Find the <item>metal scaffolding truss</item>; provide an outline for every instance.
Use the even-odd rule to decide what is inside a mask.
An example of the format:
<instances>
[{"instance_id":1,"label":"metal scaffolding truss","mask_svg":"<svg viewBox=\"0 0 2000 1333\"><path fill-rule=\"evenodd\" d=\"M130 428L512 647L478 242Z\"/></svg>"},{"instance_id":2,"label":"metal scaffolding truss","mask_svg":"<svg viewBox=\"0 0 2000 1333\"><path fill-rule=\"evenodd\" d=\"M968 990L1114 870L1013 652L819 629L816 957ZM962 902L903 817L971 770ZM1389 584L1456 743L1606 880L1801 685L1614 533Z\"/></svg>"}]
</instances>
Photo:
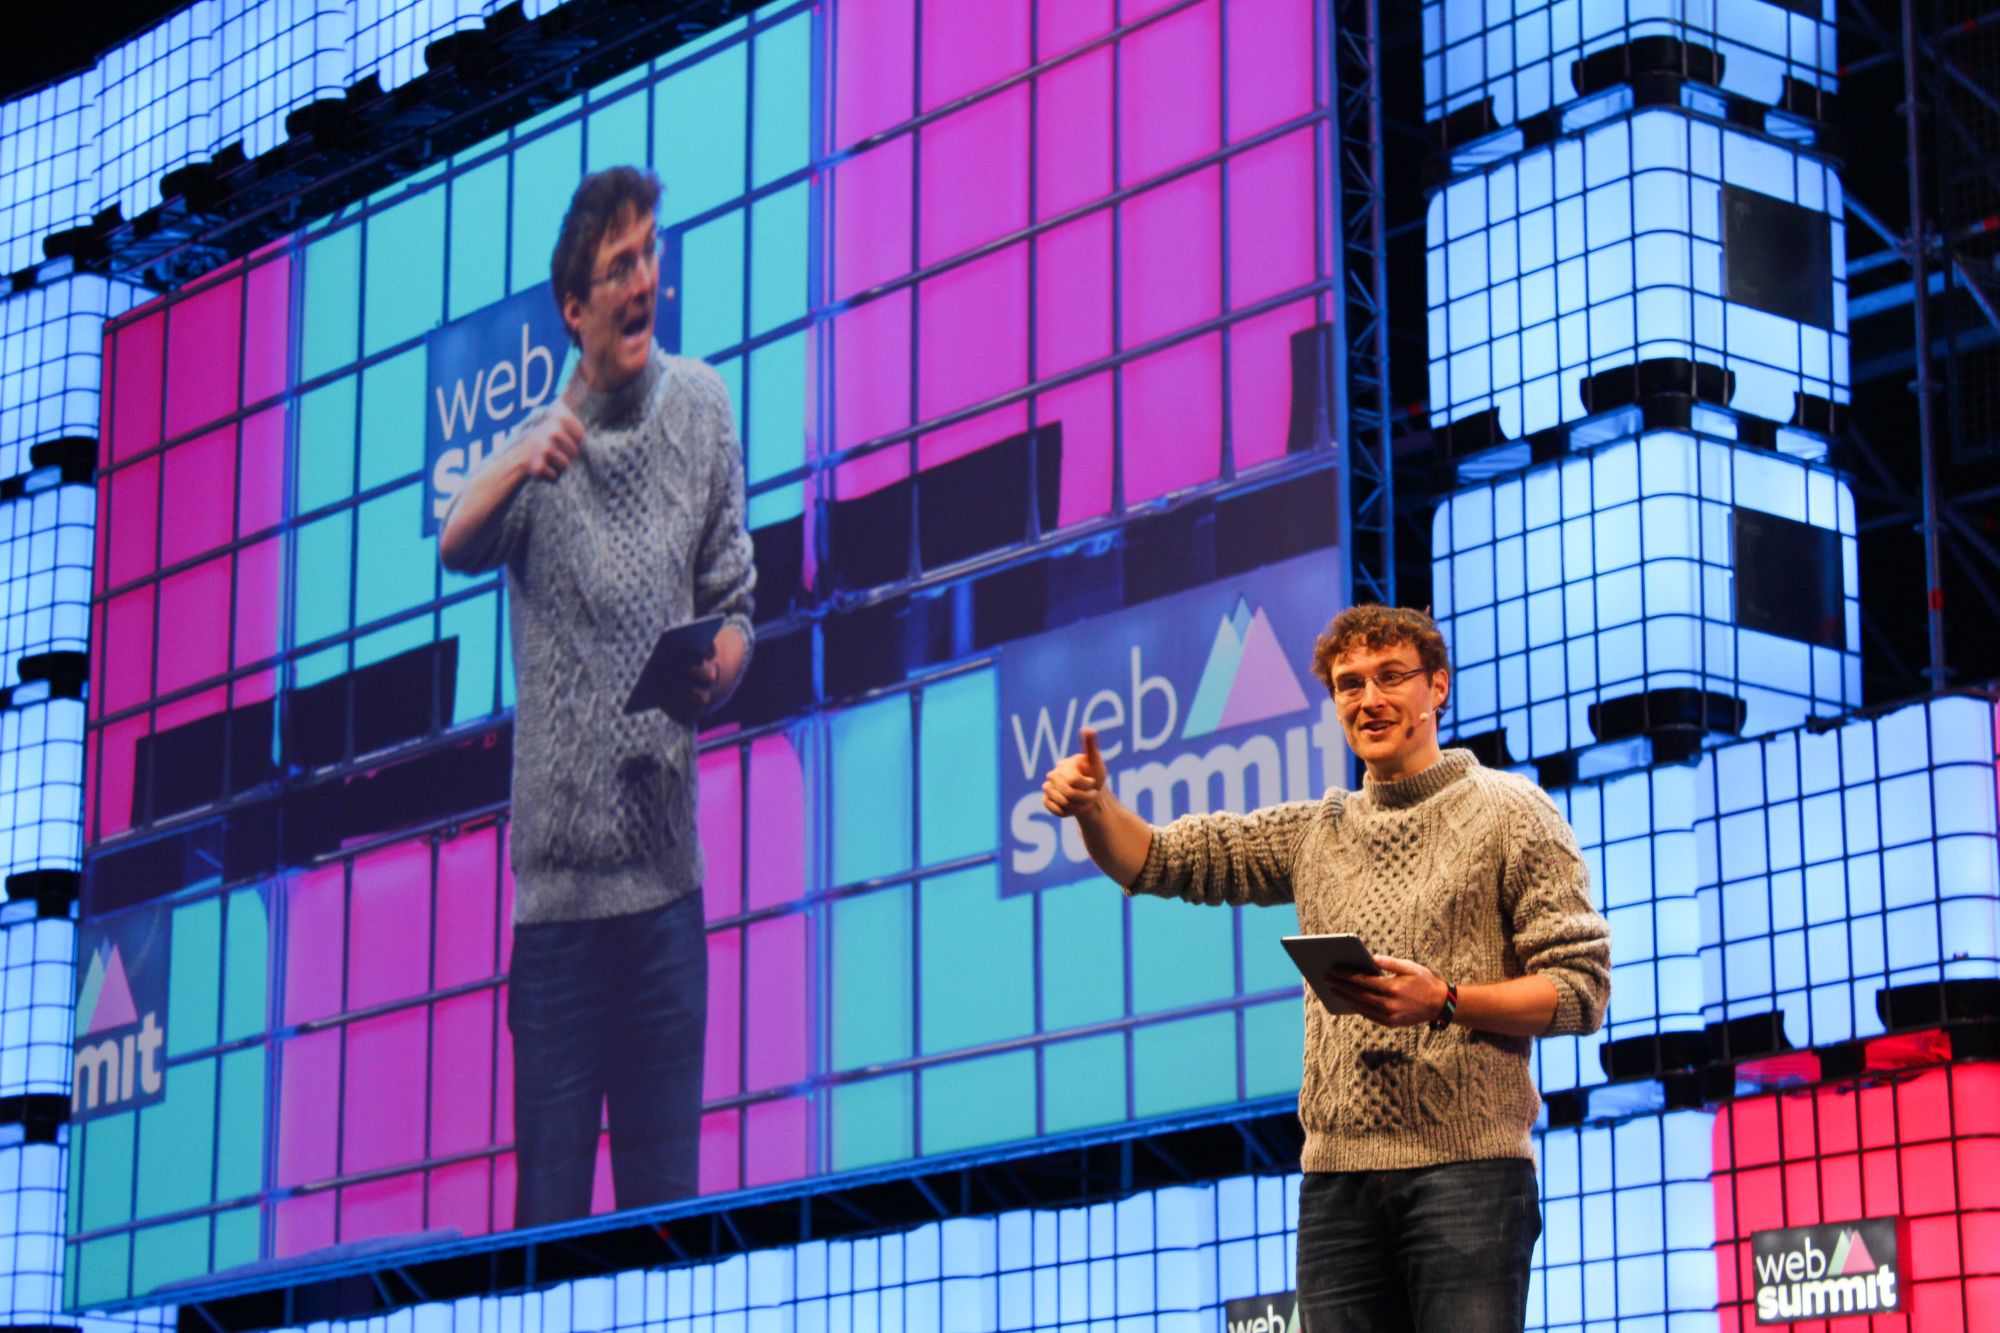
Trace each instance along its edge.
<instances>
[{"instance_id":1,"label":"metal scaffolding truss","mask_svg":"<svg viewBox=\"0 0 2000 1333\"><path fill-rule=\"evenodd\" d=\"M1339 219L1343 285L1335 353L1345 517L1342 545L1349 569L1350 601L1396 604L1395 529L1396 512L1392 444L1387 202L1384 175L1380 0L1335 0L1334 42L1339 166Z\"/></svg>"},{"instance_id":2,"label":"metal scaffolding truss","mask_svg":"<svg viewBox=\"0 0 2000 1333\"><path fill-rule=\"evenodd\" d=\"M1987 0L1841 0L1842 29L1865 50L1842 71L1850 80L1876 67L1900 65L1905 171L1871 191L1866 180L1851 178L1847 212L1885 247L1854 262L1851 273L1893 265L1908 272L1908 284L1883 290L1869 306L1871 312L1909 305L1913 331L1908 355L1883 358L1876 373L1857 374L1857 382L1909 372L1919 470L1912 490L1855 429L1851 437L1885 512L1863 526L1881 530L1913 520L1923 542L1927 655L1922 674L1941 687L1953 674L1945 643L1945 571L1957 572L1974 594L1979 610L2000 623L2000 556L1967 507L1992 495L1952 493L1944 474L1948 464L1976 461L1984 435L2000 426L2000 361L1985 365L2000 354L2000 95L1992 54L2000 42L2000 11ZM1900 229L1885 219L1893 182L1904 193L1906 226Z\"/></svg>"}]
</instances>

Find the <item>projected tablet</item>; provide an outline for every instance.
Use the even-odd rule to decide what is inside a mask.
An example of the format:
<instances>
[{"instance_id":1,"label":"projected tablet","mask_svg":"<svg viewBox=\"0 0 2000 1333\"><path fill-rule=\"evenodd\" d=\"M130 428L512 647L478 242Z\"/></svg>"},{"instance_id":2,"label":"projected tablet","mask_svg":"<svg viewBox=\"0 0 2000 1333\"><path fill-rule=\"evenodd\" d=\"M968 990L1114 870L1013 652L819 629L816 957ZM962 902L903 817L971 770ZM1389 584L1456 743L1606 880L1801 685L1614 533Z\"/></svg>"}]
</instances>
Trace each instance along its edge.
<instances>
[{"instance_id":1,"label":"projected tablet","mask_svg":"<svg viewBox=\"0 0 2000 1333\"><path fill-rule=\"evenodd\" d=\"M1352 1006L1342 997L1323 984L1329 972L1382 975L1381 969L1375 964L1372 953L1359 936L1352 934L1283 936L1282 942L1293 962L1328 1012L1338 1014L1354 1012Z\"/></svg>"},{"instance_id":2,"label":"projected tablet","mask_svg":"<svg viewBox=\"0 0 2000 1333\"><path fill-rule=\"evenodd\" d=\"M694 665L706 659L712 651L715 638L724 622L724 616L714 615L668 628L658 638L624 705L623 712L629 715L665 706L667 683Z\"/></svg>"}]
</instances>

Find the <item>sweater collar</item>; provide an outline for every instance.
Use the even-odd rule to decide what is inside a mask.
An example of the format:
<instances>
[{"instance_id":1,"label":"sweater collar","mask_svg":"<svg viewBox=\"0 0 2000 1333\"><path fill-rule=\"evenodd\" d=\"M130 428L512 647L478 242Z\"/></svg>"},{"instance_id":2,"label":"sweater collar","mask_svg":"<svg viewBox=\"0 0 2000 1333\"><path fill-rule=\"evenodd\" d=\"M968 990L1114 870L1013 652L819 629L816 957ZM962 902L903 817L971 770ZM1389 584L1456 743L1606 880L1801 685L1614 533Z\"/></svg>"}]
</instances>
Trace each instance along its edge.
<instances>
[{"instance_id":1,"label":"sweater collar","mask_svg":"<svg viewBox=\"0 0 2000 1333\"><path fill-rule=\"evenodd\" d=\"M616 426L628 424L641 415L664 371L665 365L663 353L655 346L644 369L630 380L614 389L606 391L593 388L586 390L576 408L577 416L590 425Z\"/></svg>"},{"instance_id":2,"label":"sweater collar","mask_svg":"<svg viewBox=\"0 0 2000 1333\"><path fill-rule=\"evenodd\" d=\"M1379 781L1364 773L1363 790L1378 807L1398 809L1411 807L1437 794L1468 774L1478 764L1472 753L1464 749L1450 749L1444 751L1439 761L1409 777L1393 781Z\"/></svg>"}]
</instances>

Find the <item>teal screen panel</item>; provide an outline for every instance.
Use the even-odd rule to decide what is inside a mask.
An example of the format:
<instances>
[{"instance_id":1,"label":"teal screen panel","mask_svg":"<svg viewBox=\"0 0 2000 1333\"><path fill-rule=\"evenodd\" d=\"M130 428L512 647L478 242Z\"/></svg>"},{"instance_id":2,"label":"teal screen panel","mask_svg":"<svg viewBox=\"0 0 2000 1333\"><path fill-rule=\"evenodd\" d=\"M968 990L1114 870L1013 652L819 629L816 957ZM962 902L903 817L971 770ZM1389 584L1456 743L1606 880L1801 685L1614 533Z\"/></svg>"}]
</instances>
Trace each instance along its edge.
<instances>
[{"instance_id":1,"label":"teal screen panel","mask_svg":"<svg viewBox=\"0 0 2000 1333\"><path fill-rule=\"evenodd\" d=\"M1034 959L1033 898L1023 895L1002 897L996 868L988 864L924 880L919 897L921 944L918 970L921 995L919 1022L923 1051L927 1054L1031 1036L1034 1029Z\"/></svg>"}]
</instances>

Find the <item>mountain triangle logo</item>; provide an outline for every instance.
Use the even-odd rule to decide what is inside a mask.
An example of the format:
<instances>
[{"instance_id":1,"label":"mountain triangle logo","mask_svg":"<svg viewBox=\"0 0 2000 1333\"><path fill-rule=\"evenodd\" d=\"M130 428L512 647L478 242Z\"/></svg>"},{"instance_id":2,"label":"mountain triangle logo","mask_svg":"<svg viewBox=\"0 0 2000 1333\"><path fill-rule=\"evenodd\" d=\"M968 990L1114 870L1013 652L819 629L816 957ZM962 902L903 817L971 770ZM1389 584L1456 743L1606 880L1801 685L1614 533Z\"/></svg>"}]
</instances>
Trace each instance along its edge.
<instances>
[{"instance_id":1,"label":"mountain triangle logo","mask_svg":"<svg viewBox=\"0 0 2000 1333\"><path fill-rule=\"evenodd\" d=\"M1194 697L1188 709L1181 737L1185 739L1304 710L1309 704L1262 607L1254 608L1240 596L1232 614L1220 621Z\"/></svg>"}]
</instances>

